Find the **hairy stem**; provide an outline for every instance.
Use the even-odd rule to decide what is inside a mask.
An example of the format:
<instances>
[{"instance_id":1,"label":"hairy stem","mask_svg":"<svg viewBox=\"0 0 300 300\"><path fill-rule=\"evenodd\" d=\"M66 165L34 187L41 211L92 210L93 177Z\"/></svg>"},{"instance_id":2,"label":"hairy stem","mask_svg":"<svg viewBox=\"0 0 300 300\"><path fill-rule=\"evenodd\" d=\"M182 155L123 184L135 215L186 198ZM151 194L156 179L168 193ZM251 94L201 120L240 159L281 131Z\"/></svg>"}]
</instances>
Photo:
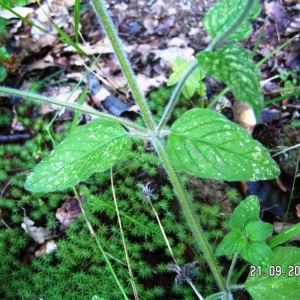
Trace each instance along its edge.
<instances>
[{"instance_id":1,"label":"hairy stem","mask_svg":"<svg viewBox=\"0 0 300 300\"><path fill-rule=\"evenodd\" d=\"M252 0L247 0L243 8L240 13L232 24L225 31L221 31L206 48L204 51L212 51L217 48L221 46L228 38L241 24L247 16L251 10L252 6L255 2ZM160 122L157 128L159 132L168 121L181 94L181 91L187 79L196 68L198 64L196 59L191 66L187 69L185 73L177 84L172 94L168 104L164 112ZM229 24L224 25L227 27Z\"/></svg>"},{"instance_id":2,"label":"hairy stem","mask_svg":"<svg viewBox=\"0 0 300 300\"><path fill-rule=\"evenodd\" d=\"M135 130L141 133L147 134L149 130L135 123L129 121L125 119L118 117L105 113L86 107L81 106L73 103L64 102L51 98L34 93L6 87L0 86L0 92L10 95L39 102L40 103L47 103L52 104L71 109L72 110L81 112L96 116L102 118L111 120L118 123Z\"/></svg>"},{"instance_id":3,"label":"hairy stem","mask_svg":"<svg viewBox=\"0 0 300 300\"><path fill-rule=\"evenodd\" d=\"M134 97L138 104L145 122L147 126L151 131L155 131L155 126L153 118L151 112L148 107L146 100L142 92L139 87L133 72L131 65L123 48L114 26L103 1L101 0L91 0L91 4L92 3L99 19L111 43L115 53L121 66L121 68L127 80L132 92Z\"/></svg>"},{"instance_id":4,"label":"hairy stem","mask_svg":"<svg viewBox=\"0 0 300 300\"><path fill-rule=\"evenodd\" d=\"M155 148L167 172L169 178L179 199L183 213L195 238L198 247L200 251L202 251L220 289L227 294L230 292L227 289L224 279L219 269L215 258L208 242L204 234L201 226L196 215L195 214L189 199L173 167L165 150L164 143L162 140L157 139L153 139L152 141Z\"/></svg>"},{"instance_id":5,"label":"hairy stem","mask_svg":"<svg viewBox=\"0 0 300 300\"><path fill-rule=\"evenodd\" d=\"M182 89L185 82L190 75L197 67L197 62L196 60L191 63L191 64L179 81L174 90L165 109L164 113L159 124L156 131L160 132L163 128L171 116L171 115L178 100L181 94Z\"/></svg>"},{"instance_id":6,"label":"hairy stem","mask_svg":"<svg viewBox=\"0 0 300 300\"><path fill-rule=\"evenodd\" d=\"M247 0L243 8L242 9L236 17L236 18L230 26L224 30L221 29L219 33L213 40L205 50L206 51L212 51L215 49L219 48L229 37L236 29L238 29L241 24L245 19L248 15L251 10L253 5L254 5L255 1L251 0ZM228 27L228 23L223 26Z\"/></svg>"}]
</instances>

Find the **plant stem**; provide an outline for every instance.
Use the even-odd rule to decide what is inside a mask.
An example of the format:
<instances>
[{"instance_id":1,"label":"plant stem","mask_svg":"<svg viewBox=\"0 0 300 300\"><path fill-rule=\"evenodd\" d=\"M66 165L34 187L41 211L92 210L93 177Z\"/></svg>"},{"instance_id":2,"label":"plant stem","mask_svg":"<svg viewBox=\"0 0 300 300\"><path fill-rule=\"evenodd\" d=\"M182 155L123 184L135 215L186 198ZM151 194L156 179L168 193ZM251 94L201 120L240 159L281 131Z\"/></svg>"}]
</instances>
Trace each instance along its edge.
<instances>
[{"instance_id":1,"label":"plant stem","mask_svg":"<svg viewBox=\"0 0 300 300\"><path fill-rule=\"evenodd\" d=\"M157 132L160 132L166 124L169 119L170 118L176 104L181 94L181 91L185 82L192 72L196 69L198 65L196 60L191 63L191 64L186 71L176 86L166 107L160 122L158 126L157 127Z\"/></svg>"},{"instance_id":2,"label":"plant stem","mask_svg":"<svg viewBox=\"0 0 300 300\"><path fill-rule=\"evenodd\" d=\"M238 259L239 255L239 253L235 253L233 258L232 261L228 274L226 282L226 285L228 289L230 288L231 280L234 268Z\"/></svg>"},{"instance_id":3,"label":"plant stem","mask_svg":"<svg viewBox=\"0 0 300 300\"><path fill-rule=\"evenodd\" d=\"M247 16L251 9L254 2L253 0L247 0L243 8L240 13L232 24L223 32L222 30L204 50L205 51L212 51L217 48L221 46L226 40L241 24ZM172 94L168 104L164 112L161 120L157 128L158 133L167 122L169 119L179 98L181 94L182 87L184 86L186 80L197 67L198 63L196 59L190 66L177 84ZM227 27L229 24L224 25Z\"/></svg>"},{"instance_id":4,"label":"plant stem","mask_svg":"<svg viewBox=\"0 0 300 300\"><path fill-rule=\"evenodd\" d=\"M138 104L142 114L144 120L147 126L151 131L155 131L155 126L153 118L151 112L148 107L146 100L142 92L139 87L135 77L129 61L118 36L115 28L109 15L105 5L102 0L91 0L91 4L92 3L100 21L110 41L120 64L122 70L127 80L132 92L134 97Z\"/></svg>"},{"instance_id":5,"label":"plant stem","mask_svg":"<svg viewBox=\"0 0 300 300\"><path fill-rule=\"evenodd\" d=\"M142 113L144 119L149 129L153 134L152 142L165 167L182 207L185 216L196 239L199 249L203 252L212 271L219 288L227 294L229 293L226 287L225 282L220 272L209 244L205 237L199 222L194 214L193 210L185 191L181 184L164 148L164 141L155 137L155 125L152 116L145 99L138 86L129 62L120 42L118 36L102 0L91 0L94 6L96 12L108 37L110 40L125 76Z\"/></svg>"},{"instance_id":6,"label":"plant stem","mask_svg":"<svg viewBox=\"0 0 300 300\"><path fill-rule=\"evenodd\" d=\"M102 247L98 238L92 226L89 221L82 204L80 195L74 186L73 191L78 201L82 213L88 228L91 234L95 239L97 244L106 263L108 268L109 269L117 284L124 297L124 299L129 300L129 299L126 294L121 282L119 280L116 273L115 273L113 268L107 256L107 255Z\"/></svg>"},{"instance_id":7,"label":"plant stem","mask_svg":"<svg viewBox=\"0 0 300 300\"><path fill-rule=\"evenodd\" d=\"M227 288L223 277L219 269L216 261L212 251L208 242L204 234L201 226L193 210L190 200L187 195L173 167L165 150L164 143L163 141L156 138L151 140L159 156L162 161L167 172L169 178L174 188L176 194L180 202L182 210L192 232L195 237L196 242L198 247L200 251L202 251L220 289L227 294L230 294Z\"/></svg>"},{"instance_id":8,"label":"plant stem","mask_svg":"<svg viewBox=\"0 0 300 300\"><path fill-rule=\"evenodd\" d=\"M64 102L51 98L34 93L6 87L0 86L0 92L18 97L35 101L42 103L44 102L56 105L67 108L84 113L90 114L101 118L108 119L138 131L138 132L146 134L148 133L148 130L142 126L122 118L118 117L89 108L85 107L72 103Z\"/></svg>"},{"instance_id":9,"label":"plant stem","mask_svg":"<svg viewBox=\"0 0 300 300\"><path fill-rule=\"evenodd\" d=\"M239 27L246 18L251 10L255 2L256 1L250 0L246 0L244 6L240 11L236 18L230 26L223 31L221 27L221 29L219 33L217 35L205 50L206 51L211 51L220 47L229 37L235 30L239 28ZM228 27L228 23L223 26Z\"/></svg>"},{"instance_id":10,"label":"plant stem","mask_svg":"<svg viewBox=\"0 0 300 300\"><path fill-rule=\"evenodd\" d=\"M130 261L127 248L126 245L125 237L124 235L123 228L120 216L120 212L118 207L117 200L114 187L113 177L112 168L110 168L110 172L111 184L113 198L119 226L121 236L124 250L128 270L132 287L135 300L139 300L137 289L134 279L133 273L131 268Z\"/></svg>"}]
</instances>

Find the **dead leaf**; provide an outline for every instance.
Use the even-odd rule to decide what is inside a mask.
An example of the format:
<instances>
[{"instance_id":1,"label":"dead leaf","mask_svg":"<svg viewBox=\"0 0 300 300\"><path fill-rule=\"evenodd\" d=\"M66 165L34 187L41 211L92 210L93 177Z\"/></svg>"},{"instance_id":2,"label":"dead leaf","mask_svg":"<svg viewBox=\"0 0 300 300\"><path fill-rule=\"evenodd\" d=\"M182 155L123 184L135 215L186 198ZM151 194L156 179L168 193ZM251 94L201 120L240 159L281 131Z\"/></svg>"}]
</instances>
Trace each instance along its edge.
<instances>
[{"instance_id":1,"label":"dead leaf","mask_svg":"<svg viewBox=\"0 0 300 300\"><path fill-rule=\"evenodd\" d=\"M34 226L34 222L30 219L28 217L24 216L24 221L21 225L22 228L39 244L43 244L45 241L50 239L54 236L50 230L50 229L42 227L38 227Z\"/></svg>"},{"instance_id":2,"label":"dead leaf","mask_svg":"<svg viewBox=\"0 0 300 300\"><path fill-rule=\"evenodd\" d=\"M14 7L13 10L15 12L21 16L25 18L29 14L34 12L33 8L25 7ZM0 17L6 19L19 18L16 15L7 10L0 10Z\"/></svg>"},{"instance_id":3,"label":"dead leaf","mask_svg":"<svg viewBox=\"0 0 300 300\"><path fill-rule=\"evenodd\" d=\"M140 88L145 94L152 90L153 88L157 88L166 83L168 79L163 75L158 76L153 78L149 78L149 77L141 73L139 73L136 77L138 84Z\"/></svg>"},{"instance_id":4,"label":"dead leaf","mask_svg":"<svg viewBox=\"0 0 300 300\"><path fill-rule=\"evenodd\" d=\"M13 73L16 72L19 67L21 63L19 57L17 55L13 54L10 56L10 60L1 60L1 62L5 67L9 73Z\"/></svg>"},{"instance_id":5,"label":"dead leaf","mask_svg":"<svg viewBox=\"0 0 300 300\"><path fill-rule=\"evenodd\" d=\"M56 217L59 221L61 223L60 228L61 231L65 230L71 222L75 222L78 218L78 214L82 212L81 211L78 201L75 197L69 197L56 212Z\"/></svg>"},{"instance_id":6,"label":"dead leaf","mask_svg":"<svg viewBox=\"0 0 300 300\"><path fill-rule=\"evenodd\" d=\"M54 252L57 248L57 246L54 240L52 239L53 240L49 240L42 244L42 246L36 251L35 252L35 256L36 258L40 257L45 254L50 254Z\"/></svg>"},{"instance_id":7,"label":"dead leaf","mask_svg":"<svg viewBox=\"0 0 300 300\"><path fill-rule=\"evenodd\" d=\"M171 64L172 64L176 57L180 56L185 61L191 61L194 59L193 55L195 50L189 47L180 48L178 47L169 47L169 48L161 50L152 50L151 52L155 54L155 59L156 59L160 58L166 65Z\"/></svg>"},{"instance_id":8,"label":"dead leaf","mask_svg":"<svg viewBox=\"0 0 300 300\"><path fill-rule=\"evenodd\" d=\"M256 124L256 120L255 115L252 108L248 103L239 101L235 101L233 109L234 113L234 119L239 125L245 129L252 135L253 131L254 128Z\"/></svg>"},{"instance_id":9,"label":"dead leaf","mask_svg":"<svg viewBox=\"0 0 300 300\"><path fill-rule=\"evenodd\" d=\"M298 218L300 218L300 204L297 204L296 207L296 213Z\"/></svg>"},{"instance_id":10,"label":"dead leaf","mask_svg":"<svg viewBox=\"0 0 300 300\"><path fill-rule=\"evenodd\" d=\"M105 38L101 40L94 44L87 43L81 44L79 45L82 50L88 55L93 55L101 53L102 54L113 53L114 51L110 42L108 38L106 36ZM73 46L69 45L70 46L65 47L64 51L67 52L77 52L77 51Z\"/></svg>"},{"instance_id":11,"label":"dead leaf","mask_svg":"<svg viewBox=\"0 0 300 300\"><path fill-rule=\"evenodd\" d=\"M52 56L50 54L48 55L42 59L38 60L34 62L28 66L28 71L31 71L37 69L43 69L52 66L56 66L56 65Z\"/></svg>"}]
</instances>

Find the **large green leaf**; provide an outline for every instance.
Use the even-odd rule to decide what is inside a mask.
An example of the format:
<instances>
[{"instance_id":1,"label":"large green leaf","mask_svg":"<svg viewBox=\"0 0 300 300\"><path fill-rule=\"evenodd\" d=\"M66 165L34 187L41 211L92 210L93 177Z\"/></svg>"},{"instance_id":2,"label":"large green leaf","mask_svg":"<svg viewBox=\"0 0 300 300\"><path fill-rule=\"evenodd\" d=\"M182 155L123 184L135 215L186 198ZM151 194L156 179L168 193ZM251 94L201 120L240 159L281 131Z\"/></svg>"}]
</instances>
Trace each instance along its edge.
<instances>
[{"instance_id":1,"label":"large green leaf","mask_svg":"<svg viewBox=\"0 0 300 300\"><path fill-rule=\"evenodd\" d=\"M238 15L245 5L246 0L222 0L217 3L205 16L203 20L203 25L205 29L213 38L218 35L223 35L234 22ZM252 31L252 28L250 24L258 15L260 11L259 0L252 0L253 3L247 17L244 20L232 34L228 38L228 40L235 41L240 41L244 39L248 38Z\"/></svg>"},{"instance_id":2,"label":"large green leaf","mask_svg":"<svg viewBox=\"0 0 300 300\"><path fill-rule=\"evenodd\" d=\"M223 116L213 111L204 109L196 108L185 113L179 118L175 122L171 127L171 131L168 142L167 149L169 155L175 168L179 170L188 172L200 177L232 181L237 181L241 180L250 181L263 180L277 177L279 174L279 168L266 149L258 142L254 140L246 131L236 124L228 120Z\"/></svg>"},{"instance_id":3,"label":"large green leaf","mask_svg":"<svg viewBox=\"0 0 300 300\"><path fill-rule=\"evenodd\" d=\"M295 247L278 247L274 249L275 261L274 266L270 266L267 271L263 271L260 276L253 277L249 276L245 284L246 289L254 300L269 299L282 300L299 299L299 294L300 278L299 274L300 270L300 249Z\"/></svg>"},{"instance_id":4,"label":"large green leaf","mask_svg":"<svg viewBox=\"0 0 300 300\"><path fill-rule=\"evenodd\" d=\"M212 52L205 51L198 54L197 59L200 67L206 75L210 75L227 84L231 89L236 99L242 101L249 103L253 108L256 116L259 116L262 108L263 108L263 98L260 85L260 72L254 64L250 54L242 47L236 44L231 44L223 47L220 51Z\"/></svg>"},{"instance_id":5,"label":"large green leaf","mask_svg":"<svg viewBox=\"0 0 300 300\"><path fill-rule=\"evenodd\" d=\"M50 155L36 166L33 171L28 177L25 183L25 188L30 191L35 192L49 192L57 190L62 190L75 185L80 181L85 180L95 172L101 172L108 169L126 153L129 144L128 135L125 129L120 125L109 120L97 119L84 126L80 126L65 138L54 150Z\"/></svg>"}]
</instances>

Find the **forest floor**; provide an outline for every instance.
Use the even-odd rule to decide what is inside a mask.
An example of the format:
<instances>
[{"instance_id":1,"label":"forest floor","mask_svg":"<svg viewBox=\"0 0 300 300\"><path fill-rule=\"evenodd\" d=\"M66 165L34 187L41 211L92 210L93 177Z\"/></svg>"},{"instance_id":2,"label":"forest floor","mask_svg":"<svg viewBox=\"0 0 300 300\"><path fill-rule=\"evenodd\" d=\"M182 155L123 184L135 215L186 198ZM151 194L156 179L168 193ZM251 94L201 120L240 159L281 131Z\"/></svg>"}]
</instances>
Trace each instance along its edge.
<instances>
[{"instance_id":1,"label":"forest floor","mask_svg":"<svg viewBox=\"0 0 300 300\"><path fill-rule=\"evenodd\" d=\"M231 213L237 202L248 194L255 194L262 199L262 218L274 225L274 231L279 232L283 224L283 216L288 213L288 226L299 222L300 214L300 101L299 94L289 95L300 87L300 35L299 1L261 1L262 10L260 15L253 24L253 34L241 44L251 52L255 48L254 59L257 63L287 41L293 39L287 46L278 51L260 66L262 89L266 103L261 120L254 120L252 110L242 105L229 93L224 96L214 105L213 109L222 113L245 128L258 140L269 149L282 170L281 176L276 180L248 184L244 183L231 184L212 180L203 180L193 177L189 177L188 188L194 192L198 201L208 204L219 204L223 213ZM60 40L59 35L48 17L71 38L75 40L73 16L74 1L49 0L41 2L41 7L36 0L18 10L18 14L38 25L51 34L47 34L5 10L0 11L0 16L6 20L6 32L0 36L0 44L6 48L10 56L10 60L1 60L8 74L1 85L24 90L33 89L33 83L40 82L38 92L52 98L66 100L79 82L68 102L77 102L85 87L89 88L84 105L103 111L133 119L139 115L139 111L132 97L110 44L88 3L82 2L80 16L80 26L79 45L87 55L83 56L70 45ZM202 20L205 14L217 1L201 0L153 0L119 1L105 1L142 90L147 95L160 88L166 86L175 58L179 56L186 61L194 60L195 54L207 47L210 40L202 25ZM33 127L34 121L38 117L49 122L58 111L58 107L46 103L26 113L29 121L25 122L17 107L23 104L19 99L0 94L0 116L10 115L9 121L0 121L0 144L22 144L36 136L37 132ZM208 78L205 82L208 90L202 101L208 104L225 86ZM52 130L56 133L63 132L63 124L73 118L73 112L64 109L58 116ZM12 191L8 188L10 178L1 181L0 187L1 197L11 198ZM196 95L183 104L190 108L198 106L199 100ZM2 205L3 215L0 219L8 226L14 226L5 213L5 207ZM114 95L114 101L104 101L108 94ZM82 81L83 77L87 71L93 71L94 75L89 75ZM82 125L89 118L85 116L80 119ZM6 151L1 159L6 159L10 154ZM280 97L280 101L272 101ZM0 230L6 230L5 225Z\"/></svg>"}]
</instances>

